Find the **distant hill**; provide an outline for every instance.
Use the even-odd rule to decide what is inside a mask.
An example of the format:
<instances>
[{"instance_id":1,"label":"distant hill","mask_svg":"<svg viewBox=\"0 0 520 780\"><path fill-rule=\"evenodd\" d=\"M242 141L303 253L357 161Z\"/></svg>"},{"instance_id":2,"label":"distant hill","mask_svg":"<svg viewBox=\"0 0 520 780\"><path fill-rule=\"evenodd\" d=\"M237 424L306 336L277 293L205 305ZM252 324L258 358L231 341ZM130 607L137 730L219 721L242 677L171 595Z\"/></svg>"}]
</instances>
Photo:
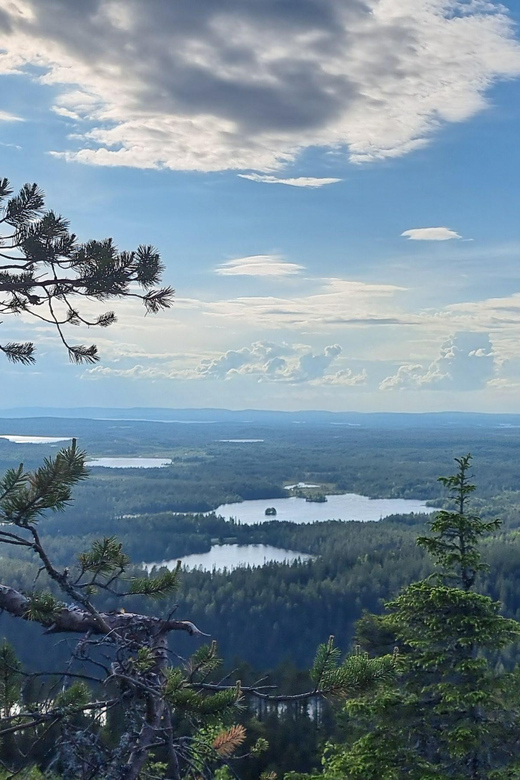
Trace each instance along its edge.
<instances>
[{"instance_id":1,"label":"distant hill","mask_svg":"<svg viewBox=\"0 0 520 780\"><path fill-rule=\"evenodd\" d=\"M233 423L257 423L267 425L340 425L370 428L430 428L449 427L472 428L520 428L520 415L450 412L422 413L373 413L314 411L275 411L250 409L234 410L208 408L186 409L175 409L146 407L124 408L79 407L73 408L19 407L21 408L0 409L0 418L9 419L33 418L106 419L176 422L188 424Z\"/></svg>"}]
</instances>

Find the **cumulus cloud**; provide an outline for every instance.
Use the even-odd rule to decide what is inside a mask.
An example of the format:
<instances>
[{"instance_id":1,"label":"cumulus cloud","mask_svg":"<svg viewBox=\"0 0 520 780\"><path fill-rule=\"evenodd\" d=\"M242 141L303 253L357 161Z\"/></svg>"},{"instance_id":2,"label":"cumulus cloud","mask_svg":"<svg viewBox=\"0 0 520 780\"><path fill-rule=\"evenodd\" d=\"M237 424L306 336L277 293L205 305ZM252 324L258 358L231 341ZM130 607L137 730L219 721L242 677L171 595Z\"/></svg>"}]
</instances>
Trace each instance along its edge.
<instances>
[{"instance_id":1,"label":"cumulus cloud","mask_svg":"<svg viewBox=\"0 0 520 780\"><path fill-rule=\"evenodd\" d=\"M215 273L222 276L230 276L234 275L245 276L276 277L288 276L297 274L305 268L303 266L285 261L280 255L254 255L245 257L234 259L220 265L215 269Z\"/></svg>"},{"instance_id":2,"label":"cumulus cloud","mask_svg":"<svg viewBox=\"0 0 520 780\"><path fill-rule=\"evenodd\" d=\"M292 384L308 383L314 385L320 384L352 386L363 384L367 377L365 371L357 373L348 368L334 372L329 370L341 355L341 347L336 344L327 346L321 351L316 351L307 345L257 341L249 346L234 350L229 350L214 357L202 359L195 367L181 369L170 364L144 367L141 363L127 368L100 366L85 370L84 377L88 379L100 379L106 377L124 377L130 379L208 380L227 381L236 380L241 377L250 377L259 382L274 382Z\"/></svg>"},{"instance_id":3,"label":"cumulus cloud","mask_svg":"<svg viewBox=\"0 0 520 780\"><path fill-rule=\"evenodd\" d=\"M194 0L185 3L162 0L21 0L3 4L0 14L0 72L36 74L59 93L54 108L65 120L76 123L69 149L55 151L67 159L95 165L209 171L232 169L272 173L310 147L345 149L355 163L397 157L424 145L444 123L466 121L486 106L486 92L495 81L520 75L520 49L506 8L495 3L452 0L301 0L292 3L279 0Z\"/></svg>"},{"instance_id":4,"label":"cumulus cloud","mask_svg":"<svg viewBox=\"0 0 520 780\"><path fill-rule=\"evenodd\" d=\"M411 240L430 241L442 241L463 238L457 232L446 227L431 227L427 228L417 228L404 231L401 235L402 237L406 237Z\"/></svg>"},{"instance_id":5,"label":"cumulus cloud","mask_svg":"<svg viewBox=\"0 0 520 780\"><path fill-rule=\"evenodd\" d=\"M340 182L341 178L322 178L308 177L286 178L279 178L270 175L250 174L238 174L239 177L257 182L272 184L279 184L303 188L319 188L323 186Z\"/></svg>"},{"instance_id":6,"label":"cumulus cloud","mask_svg":"<svg viewBox=\"0 0 520 780\"><path fill-rule=\"evenodd\" d=\"M306 381L318 380L323 377L333 361L341 354L341 348L337 343L326 347L321 353L315 353L311 351L302 354L294 366L285 368L282 372L285 381L296 383Z\"/></svg>"},{"instance_id":7,"label":"cumulus cloud","mask_svg":"<svg viewBox=\"0 0 520 780\"><path fill-rule=\"evenodd\" d=\"M307 345L277 345L271 342L260 341L236 351L231 350L212 360L203 360L195 372L201 377L216 379L231 379L240 375L253 375L260 381L276 381L296 384L315 381L322 379L333 362L341 353L341 347L336 344L327 346L322 352L315 352Z\"/></svg>"},{"instance_id":8,"label":"cumulus cloud","mask_svg":"<svg viewBox=\"0 0 520 780\"><path fill-rule=\"evenodd\" d=\"M319 384L323 385L344 386L351 386L353 387L366 384L368 377L366 369L362 369L359 373L357 373L351 369L344 369L332 374L327 374L322 377Z\"/></svg>"},{"instance_id":9,"label":"cumulus cloud","mask_svg":"<svg viewBox=\"0 0 520 780\"><path fill-rule=\"evenodd\" d=\"M444 342L441 347L439 357L427 367L420 364L403 364L395 374L384 379L380 386L381 390L410 389L417 390L422 389L437 390L470 391L483 389L495 376L496 365L494 351L488 334L471 332L458 332Z\"/></svg>"}]
</instances>

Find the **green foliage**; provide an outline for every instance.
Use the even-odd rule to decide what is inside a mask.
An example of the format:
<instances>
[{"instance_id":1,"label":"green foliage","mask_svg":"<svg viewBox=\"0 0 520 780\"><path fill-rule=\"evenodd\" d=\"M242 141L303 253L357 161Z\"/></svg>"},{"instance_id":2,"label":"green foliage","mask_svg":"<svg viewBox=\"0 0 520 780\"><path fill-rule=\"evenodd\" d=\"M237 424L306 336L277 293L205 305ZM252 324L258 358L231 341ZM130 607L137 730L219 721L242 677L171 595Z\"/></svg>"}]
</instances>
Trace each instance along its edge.
<instances>
[{"instance_id":1,"label":"green foliage","mask_svg":"<svg viewBox=\"0 0 520 780\"><path fill-rule=\"evenodd\" d=\"M323 760L323 777L327 780L375 780L401 780L404 776L410 780L448 780L448 776L440 769L421 757L413 750L402 744L402 740L390 730L379 730L366 734L356 741L350 750L342 750L331 744L326 745Z\"/></svg>"},{"instance_id":2,"label":"green foliage","mask_svg":"<svg viewBox=\"0 0 520 780\"><path fill-rule=\"evenodd\" d=\"M316 652L315 660L311 670L310 675L317 688L319 688L324 678L330 677L337 669L341 655L340 650L334 646L334 637L330 636L328 642L319 646Z\"/></svg>"},{"instance_id":3,"label":"green foliage","mask_svg":"<svg viewBox=\"0 0 520 780\"><path fill-rule=\"evenodd\" d=\"M155 761L148 759L140 774L139 780L163 780L168 775L164 774L168 771L168 765L164 762Z\"/></svg>"},{"instance_id":4,"label":"green foliage","mask_svg":"<svg viewBox=\"0 0 520 780\"><path fill-rule=\"evenodd\" d=\"M129 592L133 595L143 595L155 598L161 598L172 594L178 589L181 565L179 560L176 567L173 571L165 570L153 577L140 577L132 579Z\"/></svg>"},{"instance_id":5,"label":"green foliage","mask_svg":"<svg viewBox=\"0 0 520 780\"><path fill-rule=\"evenodd\" d=\"M260 756L268 750L269 744L265 738L259 737L255 742L251 748L250 752L252 756L256 757Z\"/></svg>"},{"instance_id":6,"label":"green foliage","mask_svg":"<svg viewBox=\"0 0 520 780\"><path fill-rule=\"evenodd\" d=\"M319 646L310 675L315 685L315 689L321 691L327 695L337 697L348 697L364 695L375 688L380 684L389 680L393 677L394 667L394 658L390 656L379 658L370 658L367 653L357 652L347 657L340 663L340 651L334 647L334 637L330 636L328 642Z\"/></svg>"},{"instance_id":7,"label":"green foliage","mask_svg":"<svg viewBox=\"0 0 520 780\"><path fill-rule=\"evenodd\" d=\"M232 710L241 699L241 688L239 682L234 686L212 693L207 693L193 687L187 674L179 667L167 669L164 687L164 697L172 706L180 710L201 716L221 715Z\"/></svg>"},{"instance_id":8,"label":"green foliage","mask_svg":"<svg viewBox=\"0 0 520 780\"><path fill-rule=\"evenodd\" d=\"M63 449L53 458L46 458L42 466L31 472L24 473L22 465L18 470L9 470L0 483L0 518L3 522L26 528L37 520L46 510L61 511L69 504L74 486L88 476L85 464L85 453L77 449L76 439L73 439L71 446Z\"/></svg>"},{"instance_id":9,"label":"green foliage","mask_svg":"<svg viewBox=\"0 0 520 780\"><path fill-rule=\"evenodd\" d=\"M133 662L133 669L138 673L145 674L153 669L156 664L156 658L153 650L149 647L143 646L138 649L137 656Z\"/></svg>"},{"instance_id":10,"label":"green foliage","mask_svg":"<svg viewBox=\"0 0 520 780\"><path fill-rule=\"evenodd\" d=\"M500 527L500 520L485 522L479 517L468 512L466 506L468 499L475 490L475 486L468 481L471 467L471 454L455 459L459 469L454 475L438 478L447 489L451 500L456 506L456 511L442 510L436 513L433 521L429 523L432 536L418 538L417 543L429 552L436 564L440 566L442 578L455 584L459 584L467 591L473 586L478 572L486 570L487 566L481 562L481 555L478 545L481 538Z\"/></svg>"},{"instance_id":11,"label":"green foliage","mask_svg":"<svg viewBox=\"0 0 520 780\"><path fill-rule=\"evenodd\" d=\"M393 601L387 604L387 615L374 621L364 618L360 634L372 644L381 644L381 636L393 636L401 650L395 667L397 686L384 682L370 699L359 699L349 703L348 710L353 735L345 746L330 744L324 756L324 776L329 780L395 780L404 776L420 780L439 778L487 780L493 770L500 777L513 777L518 758L517 731L520 726L516 702L512 707L506 695L510 677L495 673L490 662L492 654L509 645L520 636L519 624L499 615L500 605L489 597L471 591L477 572L483 570L478 545L482 536L496 528L498 522L484 523L477 517L467 513L466 500L475 488L467 481L470 456L457 459L457 474L442 479L457 501L457 512L440 512L431 525L433 537L420 538L419 543L430 552L442 568L440 582L431 578L410 585ZM456 582L459 588L446 584Z\"/></svg>"},{"instance_id":12,"label":"green foliage","mask_svg":"<svg viewBox=\"0 0 520 780\"><path fill-rule=\"evenodd\" d=\"M58 775L49 773L48 772L42 773L36 766L23 768L15 775L18 780L59 780ZM0 769L0 780L12 780L14 774L8 770Z\"/></svg>"},{"instance_id":13,"label":"green foliage","mask_svg":"<svg viewBox=\"0 0 520 780\"><path fill-rule=\"evenodd\" d=\"M64 690L59 693L54 702L55 707L59 710L75 712L85 706L91 699L92 694L88 686L83 681L77 681Z\"/></svg>"},{"instance_id":14,"label":"green foliage","mask_svg":"<svg viewBox=\"0 0 520 780\"><path fill-rule=\"evenodd\" d=\"M63 602L58 601L51 593L43 592L34 592L29 598L29 602L27 610L27 619L38 622L46 626L51 625L54 621L56 613L64 606Z\"/></svg>"},{"instance_id":15,"label":"green foliage","mask_svg":"<svg viewBox=\"0 0 520 780\"><path fill-rule=\"evenodd\" d=\"M14 706L20 699L22 676L21 674L22 666L11 644L4 638L0 645L0 701L1 713L3 717L9 717Z\"/></svg>"},{"instance_id":16,"label":"green foliage","mask_svg":"<svg viewBox=\"0 0 520 780\"><path fill-rule=\"evenodd\" d=\"M517 621L507 619L499 615L500 604L481 594L450 587L433 585L429 580L410 585L397 599L386 605L390 616L386 623L391 626L396 635L407 647L421 652L421 663L430 669L450 664L458 671L457 663L469 664L467 656L477 647L490 651L501 649L520 636L520 626ZM472 658L474 663L486 662L483 658Z\"/></svg>"},{"instance_id":17,"label":"green foliage","mask_svg":"<svg viewBox=\"0 0 520 780\"><path fill-rule=\"evenodd\" d=\"M122 551L122 543L118 542L115 536L111 536L98 540L94 540L90 550L78 556L80 565L83 572L90 572L96 575L110 575L117 571L123 571L131 561Z\"/></svg>"},{"instance_id":18,"label":"green foliage","mask_svg":"<svg viewBox=\"0 0 520 780\"><path fill-rule=\"evenodd\" d=\"M213 672L221 666L222 662L217 653L217 645L214 640L210 645L201 645L190 658L188 664L187 669L190 679L194 681L203 681Z\"/></svg>"}]
</instances>

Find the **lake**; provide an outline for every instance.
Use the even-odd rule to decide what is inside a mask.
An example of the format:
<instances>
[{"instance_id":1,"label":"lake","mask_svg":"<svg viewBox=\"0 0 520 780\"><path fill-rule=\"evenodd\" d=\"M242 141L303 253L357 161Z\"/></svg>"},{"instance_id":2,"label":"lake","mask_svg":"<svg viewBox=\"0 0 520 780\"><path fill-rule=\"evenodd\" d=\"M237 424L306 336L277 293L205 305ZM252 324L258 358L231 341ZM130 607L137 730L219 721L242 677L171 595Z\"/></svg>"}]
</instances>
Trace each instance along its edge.
<instances>
[{"instance_id":1,"label":"lake","mask_svg":"<svg viewBox=\"0 0 520 780\"><path fill-rule=\"evenodd\" d=\"M352 493L337 495L329 495L327 502L321 503L307 502L304 498L292 497L281 499L249 500L239 503L223 504L216 509L215 513L226 518L234 518L247 525L269 521L290 521L296 523L309 523L334 519L346 521L354 520L364 522L375 521L392 514L422 513L429 514L438 510L427 506L424 501L408 499L373 499ZM273 506L277 512L276 517L265 517L265 509Z\"/></svg>"},{"instance_id":2,"label":"lake","mask_svg":"<svg viewBox=\"0 0 520 780\"><path fill-rule=\"evenodd\" d=\"M70 441L72 437L61 437L41 436L19 435L0 435L0 439L4 439L16 444L21 444L25 443L30 444L52 444L62 442Z\"/></svg>"},{"instance_id":3,"label":"lake","mask_svg":"<svg viewBox=\"0 0 520 780\"><path fill-rule=\"evenodd\" d=\"M88 461L86 465L90 467L117 468L160 468L168 466L172 463L171 459L157 458L145 458L137 457L133 458L125 457L119 457L115 458L105 457Z\"/></svg>"},{"instance_id":4,"label":"lake","mask_svg":"<svg viewBox=\"0 0 520 780\"><path fill-rule=\"evenodd\" d=\"M251 439L241 438L239 439L219 439L218 441L222 443L263 443L265 439Z\"/></svg>"},{"instance_id":5,"label":"lake","mask_svg":"<svg viewBox=\"0 0 520 780\"><path fill-rule=\"evenodd\" d=\"M292 562L296 560L304 561L314 557L310 555L274 547L269 545L248 545L226 544L224 545L213 545L209 552L185 556L180 559L184 567L191 569L201 568L205 571L220 570L226 569L230 570L245 566L258 567L270 562ZM172 571L176 567L178 559L153 563L143 563L142 565L147 571L151 571L153 567L165 566Z\"/></svg>"}]
</instances>

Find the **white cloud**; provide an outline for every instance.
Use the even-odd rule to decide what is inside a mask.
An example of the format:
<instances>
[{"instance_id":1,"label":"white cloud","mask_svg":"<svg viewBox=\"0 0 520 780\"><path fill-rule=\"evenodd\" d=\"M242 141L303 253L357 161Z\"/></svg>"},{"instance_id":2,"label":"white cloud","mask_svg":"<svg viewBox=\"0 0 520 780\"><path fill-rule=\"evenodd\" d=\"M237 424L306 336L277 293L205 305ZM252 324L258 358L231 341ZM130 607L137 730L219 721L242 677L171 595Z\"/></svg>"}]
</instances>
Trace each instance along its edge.
<instances>
[{"instance_id":1,"label":"white cloud","mask_svg":"<svg viewBox=\"0 0 520 780\"><path fill-rule=\"evenodd\" d=\"M330 366L341 353L341 347L337 344L327 346L321 353L315 353L311 351L305 352L299 357L297 363L292 366L285 366L278 372L284 381L295 383L307 381L319 380L323 377Z\"/></svg>"},{"instance_id":2,"label":"white cloud","mask_svg":"<svg viewBox=\"0 0 520 780\"><path fill-rule=\"evenodd\" d=\"M314 354L309 346L301 345L278 344L267 341L258 341L247 347L236 350L230 350L212 359L203 359L191 374L191 378L221 379L230 379L246 375L255 376L260 381L280 381L294 383L312 380L322 376L330 364L341 352L341 348L337 345L326 347L322 354Z\"/></svg>"},{"instance_id":3,"label":"white cloud","mask_svg":"<svg viewBox=\"0 0 520 780\"><path fill-rule=\"evenodd\" d=\"M279 344L267 341L257 341L250 346L234 350L230 350L210 358L206 358L190 368L180 368L169 362L159 365L145 367L140 363L127 368L99 366L86 370L83 376L88 379L98 379L110 377L121 377L138 380L196 380L231 381L249 377L258 382L284 383L294 385L308 383L314 385L332 385L355 386L365 383L367 376L365 371L356 373L349 368L339 370L334 373L329 371L332 364L337 362L342 352L341 346L335 344L327 346L322 351L315 351L309 345L283 343Z\"/></svg>"},{"instance_id":4,"label":"white cloud","mask_svg":"<svg viewBox=\"0 0 520 780\"><path fill-rule=\"evenodd\" d=\"M23 122L24 120L23 118L10 113L5 111L0 110L0 122Z\"/></svg>"},{"instance_id":5,"label":"white cloud","mask_svg":"<svg viewBox=\"0 0 520 780\"><path fill-rule=\"evenodd\" d=\"M496 371L495 355L488 333L460 332L455 334L442 344L439 357L427 367L419 364L403 364L395 374L384 379L380 386L381 390L409 389L418 390L422 389L439 390L470 391L483 389L494 378Z\"/></svg>"},{"instance_id":6,"label":"white cloud","mask_svg":"<svg viewBox=\"0 0 520 780\"><path fill-rule=\"evenodd\" d=\"M367 371L364 369L357 373L350 369L341 370L333 374L327 374L322 377L319 384L323 385L344 386L349 386L354 387L366 384L368 377Z\"/></svg>"},{"instance_id":7,"label":"white cloud","mask_svg":"<svg viewBox=\"0 0 520 780\"><path fill-rule=\"evenodd\" d=\"M76 125L69 149L54 152L68 159L95 165L209 171L232 169L272 173L312 146L347 151L354 162L397 157L424 146L444 123L466 121L487 106L486 93L495 81L520 75L520 50L507 9L498 4L449 0L304 0L298 2L226 0L176 3L166 0L19 0L2 4L3 23L0 33L0 73L41 73L40 80L57 90L56 111Z\"/></svg>"},{"instance_id":8,"label":"white cloud","mask_svg":"<svg viewBox=\"0 0 520 780\"><path fill-rule=\"evenodd\" d=\"M189 310L210 319L216 324L221 321L227 329L239 323L240 327L257 327L268 329L310 327L314 328L377 325L385 326L414 324L418 318L404 313L397 307L394 298L407 289L394 285L361 282L331 277L330 278L306 280L306 284L312 285L310 293L284 297L272 296L249 296L213 301L204 301L192 299L176 299L176 313Z\"/></svg>"},{"instance_id":9,"label":"white cloud","mask_svg":"<svg viewBox=\"0 0 520 780\"><path fill-rule=\"evenodd\" d=\"M430 241L442 241L463 238L458 233L446 227L431 227L427 228L417 228L404 231L401 235L402 237L406 237L411 240Z\"/></svg>"},{"instance_id":10,"label":"white cloud","mask_svg":"<svg viewBox=\"0 0 520 780\"><path fill-rule=\"evenodd\" d=\"M280 255L254 255L245 257L234 259L220 265L215 269L215 273L222 276L230 276L234 275L241 276L278 277L294 275L305 269L303 266L285 261Z\"/></svg>"},{"instance_id":11,"label":"white cloud","mask_svg":"<svg viewBox=\"0 0 520 780\"><path fill-rule=\"evenodd\" d=\"M484 328L495 328L499 326L510 325L517 328L520 324L520 293L516 292L509 296L498 298L489 298L478 301L471 301L449 305L446 309L445 314L447 318L478 325Z\"/></svg>"},{"instance_id":12,"label":"white cloud","mask_svg":"<svg viewBox=\"0 0 520 780\"><path fill-rule=\"evenodd\" d=\"M308 177L286 178L278 178L274 176L255 174L238 174L239 177L257 182L272 184L279 184L302 188L319 188L323 186L340 182L343 179L335 178L322 178Z\"/></svg>"}]
</instances>

